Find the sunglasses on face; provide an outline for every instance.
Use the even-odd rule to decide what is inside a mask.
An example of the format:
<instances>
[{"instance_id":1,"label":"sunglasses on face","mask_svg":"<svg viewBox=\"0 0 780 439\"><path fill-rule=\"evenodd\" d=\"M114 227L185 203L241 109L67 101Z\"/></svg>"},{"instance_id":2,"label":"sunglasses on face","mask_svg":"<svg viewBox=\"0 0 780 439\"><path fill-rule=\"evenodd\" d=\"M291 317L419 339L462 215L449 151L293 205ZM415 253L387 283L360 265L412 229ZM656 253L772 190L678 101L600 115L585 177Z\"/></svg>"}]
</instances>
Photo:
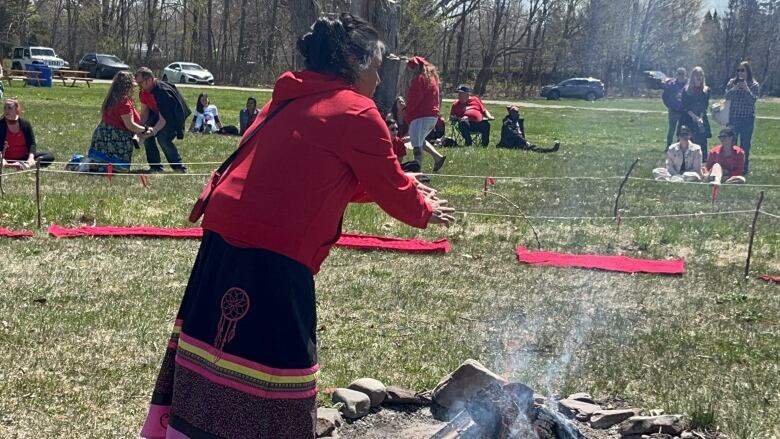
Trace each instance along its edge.
<instances>
[{"instance_id":1,"label":"sunglasses on face","mask_svg":"<svg viewBox=\"0 0 780 439\"><path fill-rule=\"evenodd\" d=\"M718 138L720 139L731 138L731 136L727 135L719 135Z\"/></svg>"},{"instance_id":2,"label":"sunglasses on face","mask_svg":"<svg viewBox=\"0 0 780 439\"><path fill-rule=\"evenodd\" d=\"M17 107L13 104L4 104L4 109L7 110L12 110L16 108Z\"/></svg>"},{"instance_id":3,"label":"sunglasses on face","mask_svg":"<svg viewBox=\"0 0 780 439\"><path fill-rule=\"evenodd\" d=\"M737 68L737 72L746 72L746 69L742 68L738 69Z\"/></svg>"}]
</instances>

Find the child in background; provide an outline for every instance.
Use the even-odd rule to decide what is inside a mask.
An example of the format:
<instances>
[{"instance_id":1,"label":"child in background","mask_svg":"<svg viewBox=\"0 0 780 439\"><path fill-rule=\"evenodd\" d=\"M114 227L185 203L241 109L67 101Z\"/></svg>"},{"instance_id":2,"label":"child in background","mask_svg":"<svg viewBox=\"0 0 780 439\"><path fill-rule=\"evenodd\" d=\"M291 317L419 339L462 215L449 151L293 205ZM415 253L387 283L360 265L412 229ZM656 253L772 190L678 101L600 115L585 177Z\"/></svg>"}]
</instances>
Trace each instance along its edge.
<instances>
[{"instance_id":1,"label":"child in background","mask_svg":"<svg viewBox=\"0 0 780 439\"><path fill-rule=\"evenodd\" d=\"M399 136L399 128L397 122L392 119L388 119L386 122L390 131L393 150L397 157L400 165L404 172L420 172L420 164L414 160L404 163L402 159L406 155L407 151L405 139Z\"/></svg>"}]
</instances>

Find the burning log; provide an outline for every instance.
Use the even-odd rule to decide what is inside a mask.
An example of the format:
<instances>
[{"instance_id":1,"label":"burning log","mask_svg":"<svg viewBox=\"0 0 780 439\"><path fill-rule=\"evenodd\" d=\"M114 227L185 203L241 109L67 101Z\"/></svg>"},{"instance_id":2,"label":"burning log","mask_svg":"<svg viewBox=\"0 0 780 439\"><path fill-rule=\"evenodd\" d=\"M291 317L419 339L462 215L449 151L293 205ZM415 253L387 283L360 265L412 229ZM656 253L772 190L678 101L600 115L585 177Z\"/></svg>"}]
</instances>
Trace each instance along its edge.
<instances>
[{"instance_id":1,"label":"burning log","mask_svg":"<svg viewBox=\"0 0 780 439\"><path fill-rule=\"evenodd\" d=\"M491 383L466 402L466 408L430 439L476 438L485 439L586 439L573 424L555 410L535 404L532 389L520 383L511 383L503 385L496 383ZM473 432L475 424L479 431L475 436Z\"/></svg>"}]
</instances>

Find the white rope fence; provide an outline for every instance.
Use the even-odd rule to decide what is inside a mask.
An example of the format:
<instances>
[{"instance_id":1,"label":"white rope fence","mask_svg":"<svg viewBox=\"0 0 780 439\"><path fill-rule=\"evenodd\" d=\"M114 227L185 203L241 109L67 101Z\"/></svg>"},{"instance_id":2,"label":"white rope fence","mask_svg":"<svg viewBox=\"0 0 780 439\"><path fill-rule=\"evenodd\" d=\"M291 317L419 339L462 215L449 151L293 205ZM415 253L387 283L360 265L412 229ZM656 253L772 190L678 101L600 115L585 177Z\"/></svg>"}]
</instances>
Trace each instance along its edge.
<instances>
[{"instance_id":1,"label":"white rope fence","mask_svg":"<svg viewBox=\"0 0 780 439\"><path fill-rule=\"evenodd\" d=\"M760 213L768 216L771 217L778 219L780 219L780 215L773 214L762 210L760 210Z\"/></svg>"},{"instance_id":2,"label":"white rope fence","mask_svg":"<svg viewBox=\"0 0 780 439\"><path fill-rule=\"evenodd\" d=\"M610 216L527 216L504 214L498 214L463 211L456 211L456 214L462 215L466 217L470 215L478 216L507 218L537 220L605 220L614 221L616 217ZM712 212L700 212L676 214L645 215L627 216L620 216L621 220L642 219L671 218L698 217L708 216L731 215L750 213L754 213L756 210L736 210L732 211Z\"/></svg>"}]
</instances>

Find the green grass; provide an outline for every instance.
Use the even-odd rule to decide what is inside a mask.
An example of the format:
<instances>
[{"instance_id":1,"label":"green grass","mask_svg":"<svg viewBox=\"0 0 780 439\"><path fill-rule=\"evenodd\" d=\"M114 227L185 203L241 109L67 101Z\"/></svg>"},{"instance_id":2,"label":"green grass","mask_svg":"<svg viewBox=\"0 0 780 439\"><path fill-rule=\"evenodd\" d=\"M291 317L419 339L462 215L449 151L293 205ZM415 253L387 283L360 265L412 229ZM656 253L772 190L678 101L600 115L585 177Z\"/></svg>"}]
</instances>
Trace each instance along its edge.
<instances>
[{"instance_id":1,"label":"green grass","mask_svg":"<svg viewBox=\"0 0 780 439\"><path fill-rule=\"evenodd\" d=\"M393 220L371 205L351 206L345 218L345 230L401 236L448 237L454 248L447 256L421 256L335 249L317 278L321 388L345 385L357 377L372 376L391 384L417 389L432 388L440 378L470 356L545 393L588 391L598 397L618 397L644 408L688 413L698 425L717 428L736 438L769 438L780 421L780 303L777 286L754 279L741 281L751 215L628 220L618 229L611 221L533 220L545 250L596 252L655 258L686 257L687 273L681 277L630 275L572 269L519 266L513 254L516 245L534 246L533 234L523 220L464 215L453 228L418 231ZM54 240L41 231L32 240L0 240L0 344L4 352L0 365L0 438L135 437L140 427L170 328L198 246L198 242L132 239ZM447 150L446 174L551 177L582 175L611 177L623 175L636 156L642 160L633 175L645 177L662 161L666 116L544 108L523 110L530 139L542 145L561 139L563 151L547 155L483 148ZM144 190L136 177L105 177L43 173L43 223L73 226L84 224L186 226L186 215L202 184L204 176L151 176L151 186ZM60 161L87 150L106 87L68 89L57 85L51 89L13 87L6 92L19 95L36 130L40 150L53 150ZM525 180L499 180L494 190L512 199L528 216L610 216L618 180ZM623 198L624 216L754 209L760 187L723 187L716 207L709 205L709 187L630 180ZM0 198L0 228L35 229L34 176L29 174L4 178L5 197ZM501 199L481 196L482 180L434 177L433 183L458 210L514 215L518 212ZM774 120L757 121L750 183L780 184L780 127ZM780 272L780 221L763 215L758 221L752 275ZM234 137L189 135L178 144L186 162L222 161L237 144ZM208 90L226 123L235 124L246 92ZM623 107L648 105L661 110L657 103L628 101L569 102L581 106ZM766 188L764 210L780 214L780 188ZM761 104L760 113L780 112L779 104ZM207 173L214 165L193 165L192 173ZM182 91L192 103L200 90L187 88ZM141 166L145 158L138 153L134 159Z\"/></svg>"}]
</instances>

